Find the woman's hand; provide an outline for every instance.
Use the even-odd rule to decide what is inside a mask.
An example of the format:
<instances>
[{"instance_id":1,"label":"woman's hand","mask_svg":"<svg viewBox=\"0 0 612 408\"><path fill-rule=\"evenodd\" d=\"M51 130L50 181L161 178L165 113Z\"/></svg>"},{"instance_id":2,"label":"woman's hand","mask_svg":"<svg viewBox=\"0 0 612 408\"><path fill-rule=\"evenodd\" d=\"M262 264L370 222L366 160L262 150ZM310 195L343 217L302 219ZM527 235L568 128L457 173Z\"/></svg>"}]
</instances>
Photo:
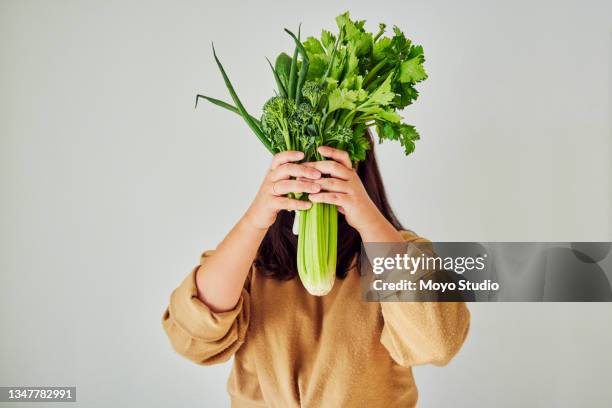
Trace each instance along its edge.
<instances>
[{"instance_id":1,"label":"woman's hand","mask_svg":"<svg viewBox=\"0 0 612 408\"><path fill-rule=\"evenodd\" d=\"M270 169L263 182L254 200L244 216L250 224L259 229L267 229L273 224L280 210L305 210L311 207L311 202L289 198L284 195L291 193L316 193L320 191L320 185L315 183L321 176L321 172L315 168L309 167L301 164L293 163L304 158L304 153L297 151L285 151L275 155L272 161Z\"/></svg>"},{"instance_id":2,"label":"woman's hand","mask_svg":"<svg viewBox=\"0 0 612 408\"><path fill-rule=\"evenodd\" d=\"M403 238L397 230L385 217L379 210L369 196L356 171L352 168L350 159L347 152L322 145L318 150L321 155L332 160L304 163L304 165L318 170L322 173L331 176L312 180L322 188L320 193L311 193L309 197L310 201L324 203L335 204L344 215L348 223L360 233L363 242L402 242Z\"/></svg>"},{"instance_id":3,"label":"woman's hand","mask_svg":"<svg viewBox=\"0 0 612 408\"><path fill-rule=\"evenodd\" d=\"M340 212L344 214L347 221L351 226L361 233L366 230L370 229L381 223L386 223L386 220L369 196L356 171L352 168L350 159L347 152L327 146L322 146L318 150L321 155L332 160L304 163L304 165L318 170L322 173L331 176L312 180L321 187L321 192L308 195L311 202L326 203L337 205Z\"/></svg>"}]
</instances>

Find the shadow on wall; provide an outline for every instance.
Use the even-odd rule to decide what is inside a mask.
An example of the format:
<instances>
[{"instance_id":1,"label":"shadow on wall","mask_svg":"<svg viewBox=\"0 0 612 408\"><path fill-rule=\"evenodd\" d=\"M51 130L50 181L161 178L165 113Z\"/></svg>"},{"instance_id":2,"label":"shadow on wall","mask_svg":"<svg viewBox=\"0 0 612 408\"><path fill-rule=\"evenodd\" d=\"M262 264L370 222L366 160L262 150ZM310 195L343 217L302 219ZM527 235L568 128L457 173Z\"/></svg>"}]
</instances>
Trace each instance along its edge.
<instances>
[{"instance_id":1,"label":"shadow on wall","mask_svg":"<svg viewBox=\"0 0 612 408\"><path fill-rule=\"evenodd\" d=\"M609 256L612 244L607 242L586 243L572 243L570 248L552 248L548 250L548 264L546 270L544 293L543 301L612 301L612 288L604 270L599 263Z\"/></svg>"},{"instance_id":2,"label":"shadow on wall","mask_svg":"<svg viewBox=\"0 0 612 408\"><path fill-rule=\"evenodd\" d=\"M496 258L491 273L492 278L502 282L502 291L494 295L496 301L506 301L585 302L596 301L601 302L612 301L612 286L604 268L604 260L612 256L612 242L574 242L567 247L555 246L551 247L546 243L535 244L531 243L514 243L510 247L501 243L492 244L490 249Z\"/></svg>"}]
</instances>

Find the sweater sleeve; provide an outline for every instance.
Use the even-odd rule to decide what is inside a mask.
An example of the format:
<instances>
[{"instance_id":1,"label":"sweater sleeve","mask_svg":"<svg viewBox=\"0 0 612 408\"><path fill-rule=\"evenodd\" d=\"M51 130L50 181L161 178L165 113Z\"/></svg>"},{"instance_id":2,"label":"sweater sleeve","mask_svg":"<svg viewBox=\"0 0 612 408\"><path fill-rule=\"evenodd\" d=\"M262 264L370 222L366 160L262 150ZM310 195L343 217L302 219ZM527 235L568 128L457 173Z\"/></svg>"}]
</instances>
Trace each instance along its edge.
<instances>
[{"instance_id":1,"label":"sweater sleeve","mask_svg":"<svg viewBox=\"0 0 612 408\"><path fill-rule=\"evenodd\" d=\"M380 340L396 363L406 367L425 364L446 365L459 351L467 336L470 323L470 314L465 302L381 302L382 313L384 324ZM425 243L429 241L403 230L402 234L408 241Z\"/></svg>"},{"instance_id":2,"label":"sweater sleeve","mask_svg":"<svg viewBox=\"0 0 612 408\"><path fill-rule=\"evenodd\" d=\"M231 310L217 313L209 309L203 302L198 299L195 277L197 271L201 268L205 268L206 259L213 251L207 251L202 254L200 263L171 294L169 305L163 315L162 321L163 327L175 351L179 354L198 364L209 365L227 361L240 347L245 339L249 322L249 307L248 278L236 306Z\"/></svg>"}]
</instances>

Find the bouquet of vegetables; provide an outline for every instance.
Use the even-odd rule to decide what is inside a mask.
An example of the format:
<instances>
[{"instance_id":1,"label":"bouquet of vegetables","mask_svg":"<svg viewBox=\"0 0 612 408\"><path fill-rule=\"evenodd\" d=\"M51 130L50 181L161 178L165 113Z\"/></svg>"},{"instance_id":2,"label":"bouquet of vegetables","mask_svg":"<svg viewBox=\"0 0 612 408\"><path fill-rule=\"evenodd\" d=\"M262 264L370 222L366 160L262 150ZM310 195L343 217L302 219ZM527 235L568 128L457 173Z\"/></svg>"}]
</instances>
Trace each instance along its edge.
<instances>
[{"instance_id":1,"label":"bouquet of vegetables","mask_svg":"<svg viewBox=\"0 0 612 408\"><path fill-rule=\"evenodd\" d=\"M323 30L319 39L311 36L302 42L299 29L297 35L285 28L295 45L292 56L282 52L273 64L268 60L278 88L275 95L264 104L263 113L259 119L249 114L240 100L213 48L214 57L234 104L228 103L208 96L198 95L195 102L202 98L240 115L263 144L273 154L288 150L304 151L304 161L324 160L317 150L318 146L330 146L347 151L354 164L365 159L366 152L371 146L365 134L366 128L375 127L381 142L385 139L399 141L407 155L413 152L419 135L413 126L403 122L398 112L416 100L418 96L415 84L428 78L423 66L425 60L422 47L414 44L395 26L391 36L385 36L385 24L380 24L376 34L364 30L365 21L352 21L348 12L336 17L337 34ZM314 203L309 210L296 212L294 230L298 235L297 262L299 275L306 289L313 295L324 295L331 290L336 277L337 231L337 207L329 204ZM306 199L305 195L293 193L292 198Z\"/></svg>"}]
</instances>

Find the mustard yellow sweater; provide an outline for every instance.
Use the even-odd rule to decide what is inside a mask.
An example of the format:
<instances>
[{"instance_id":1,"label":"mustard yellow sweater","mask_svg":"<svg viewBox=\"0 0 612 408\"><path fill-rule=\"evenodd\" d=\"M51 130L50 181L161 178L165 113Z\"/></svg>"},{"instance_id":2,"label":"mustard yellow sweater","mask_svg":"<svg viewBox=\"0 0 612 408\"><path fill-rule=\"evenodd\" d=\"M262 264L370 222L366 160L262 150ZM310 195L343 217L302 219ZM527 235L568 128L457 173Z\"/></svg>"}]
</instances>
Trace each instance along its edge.
<instances>
[{"instance_id":1,"label":"mustard yellow sweater","mask_svg":"<svg viewBox=\"0 0 612 408\"><path fill-rule=\"evenodd\" d=\"M205 273L206 259L210 252L204 252L200 263L171 295L169 306L163 316L163 326L175 350L190 360L203 365L222 363L234 356L233 368L227 385L233 407L369 407L415 407L417 399L417 390L410 367L421 364L445 365L457 353L467 335L470 319L468 310L464 303L434 303L366 302L361 299L360 278L357 270L352 270L344 280L337 280L331 292L323 297L309 296L298 278L288 281L280 281L264 277L252 268L238 303L232 311L214 313L196 297L195 272ZM402 232L408 241L426 241L412 234Z\"/></svg>"}]
</instances>

